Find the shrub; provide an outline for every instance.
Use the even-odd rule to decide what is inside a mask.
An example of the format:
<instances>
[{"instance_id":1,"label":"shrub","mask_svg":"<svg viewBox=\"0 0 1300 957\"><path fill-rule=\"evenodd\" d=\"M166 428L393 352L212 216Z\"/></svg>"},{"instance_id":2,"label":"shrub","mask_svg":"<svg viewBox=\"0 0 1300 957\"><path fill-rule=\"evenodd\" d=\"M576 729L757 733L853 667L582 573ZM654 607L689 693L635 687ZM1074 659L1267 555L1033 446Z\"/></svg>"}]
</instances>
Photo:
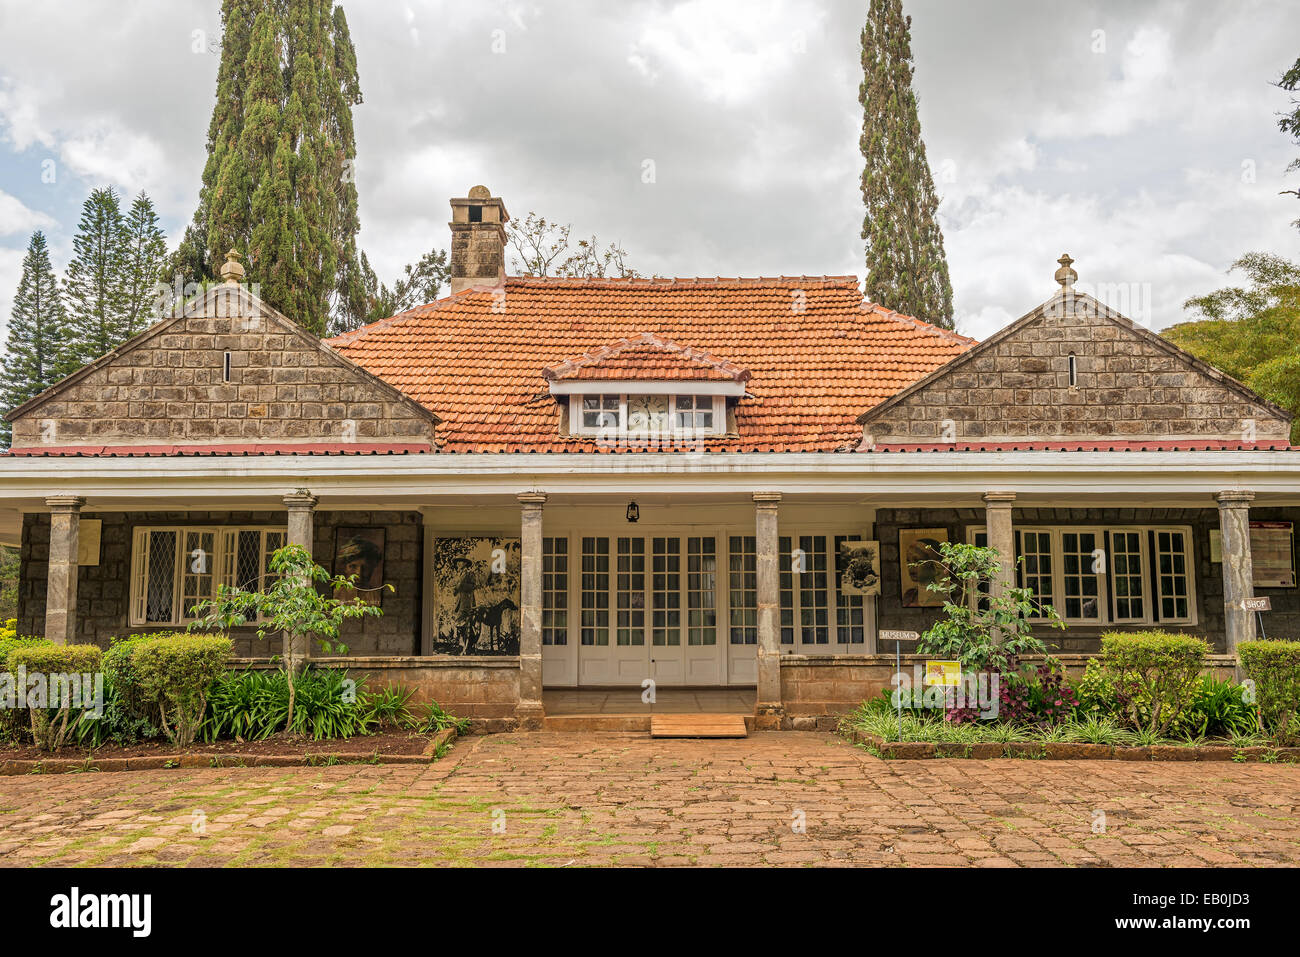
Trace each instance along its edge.
<instances>
[{"instance_id":1,"label":"shrub","mask_svg":"<svg viewBox=\"0 0 1300 957\"><path fill-rule=\"evenodd\" d=\"M1114 687L1118 712L1132 727L1163 735L1178 722L1190 703L1209 649L1205 640L1195 636L1151 631L1130 633L1111 633L1101 636L1102 660L1106 676Z\"/></svg>"},{"instance_id":2,"label":"shrub","mask_svg":"<svg viewBox=\"0 0 1300 957\"><path fill-rule=\"evenodd\" d=\"M1231 737L1255 732L1260 727L1256 706L1247 700L1246 689L1230 681L1221 681L1210 675L1204 675L1193 689L1192 700L1171 730L1186 737Z\"/></svg>"},{"instance_id":3,"label":"shrub","mask_svg":"<svg viewBox=\"0 0 1300 957\"><path fill-rule=\"evenodd\" d=\"M113 686L118 707L128 715L147 721L155 716L155 703L142 693L132 662L134 650L146 641L173 639L177 636L175 632L158 632L110 638L110 648L104 653L103 664L106 676Z\"/></svg>"},{"instance_id":4,"label":"shrub","mask_svg":"<svg viewBox=\"0 0 1300 957\"><path fill-rule=\"evenodd\" d=\"M210 685L223 671L231 650L230 640L218 637L182 635L151 638L131 644L130 669L141 698L156 707L162 729L169 739L179 747L188 747L196 737L205 715Z\"/></svg>"},{"instance_id":5,"label":"shrub","mask_svg":"<svg viewBox=\"0 0 1300 957\"><path fill-rule=\"evenodd\" d=\"M1030 674L1000 675L999 690L1000 701L999 718L1014 723L1048 725L1060 724L1073 714L1079 703L1076 693L1059 661L1050 656Z\"/></svg>"},{"instance_id":6,"label":"shrub","mask_svg":"<svg viewBox=\"0 0 1300 957\"><path fill-rule=\"evenodd\" d=\"M1238 647L1238 654L1248 676L1254 683L1259 716L1262 726L1271 733L1278 744L1289 744L1300 739L1300 642L1267 639L1244 642Z\"/></svg>"},{"instance_id":7,"label":"shrub","mask_svg":"<svg viewBox=\"0 0 1300 957\"><path fill-rule=\"evenodd\" d=\"M391 684L381 690L366 693L363 698L363 704L370 718L378 725L409 726L415 722L408 704L414 693L411 689Z\"/></svg>"},{"instance_id":8,"label":"shrub","mask_svg":"<svg viewBox=\"0 0 1300 957\"><path fill-rule=\"evenodd\" d=\"M258 740L286 730L308 734L315 738L346 738L368 732L377 719L373 703L362 685L350 685L344 670L310 668L296 678L296 704L291 728L289 724L289 675L283 670L226 672L214 682L203 732L204 739L210 741L225 737Z\"/></svg>"},{"instance_id":9,"label":"shrub","mask_svg":"<svg viewBox=\"0 0 1300 957\"><path fill-rule=\"evenodd\" d=\"M42 642L15 649L8 654L7 665L12 672L24 667L29 675L38 673L46 676L63 675L94 675L101 671L102 651L95 645L60 645L49 642ZM61 746L76 723L70 724L73 702L69 687L57 688L46 685L50 697L58 696L57 700L46 700L47 707L28 707L31 731L34 743L43 750L52 751ZM89 690L82 687L81 691L83 708Z\"/></svg>"}]
</instances>

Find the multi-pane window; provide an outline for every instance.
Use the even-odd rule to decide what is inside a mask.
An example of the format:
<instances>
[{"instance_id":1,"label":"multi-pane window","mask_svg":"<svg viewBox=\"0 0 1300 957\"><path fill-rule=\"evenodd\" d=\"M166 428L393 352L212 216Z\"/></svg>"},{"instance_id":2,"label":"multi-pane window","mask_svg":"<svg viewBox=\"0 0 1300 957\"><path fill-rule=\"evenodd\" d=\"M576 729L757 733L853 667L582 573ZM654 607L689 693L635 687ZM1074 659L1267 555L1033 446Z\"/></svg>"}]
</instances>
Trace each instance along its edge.
<instances>
[{"instance_id":1,"label":"multi-pane window","mask_svg":"<svg viewBox=\"0 0 1300 957\"><path fill-rule=\"evenodd\" d=\"M711 646L717 644L716 593L717 562L715 539L711 537L689 537L687 541L687 628L688 644L694 646Z\"/></svg>"},{"instance_id":2,"label":"multi-pane window","mask_svg":"<svg viewBox=\"0 0 1300 957\"><path fill-rule=\"evenodd\" d=\"M1110 568L1112 599L1112 620L1117 623L1142 622L1146 621L1144 568L1142 542L1143 536L1140 531L1118 530L1109 532L1110 546Z\"/></svg>"},{"instance_id":3,"label":"multi-pane window","mask_svg":"<svg viewBox=\"0 0 1300 957\"><path fill-rule=\"evenodd\" d=\"M1061 541L1063 596L1062 617L1068 620L1089 621L1102 621L1101 590L1101 570L1104 566L1104 554L1099 548L1099 535L1094 531L1061 530Z\"/></svg>"},{"instance_id":4,"label":"multi-pane window","mask_svg":"<svg viewBox=\"0 0 1300 957\"><path fill-rule=\"evenodd\" d=\"M1180 620L1189 618L1190 596L1186 534L1175 530L1159 530L1154 533L1156 544L1156 572L1161 620Z\"/></svg>"},{"instance_id":5,"label":"multi-pane window","mask_svg":"<svg viewBox=\"0 0 1300 957\"><path fill-rule=\"evenodd\" d=\"M841 543L851 540L851 536L835 536L834 541L836 602L836 632L838 640L842 643L861 644L865 642L865 630L864 599L862 595L848 594L843 590L844 560L840 554Z\"/></svg>"},{"instance_id":6,"label":"multi-pane window","mask_svg":"<svg viewBox=\"0 0 1300 957\"><path fill-rule=\"evenodd\" d=\"M270 557L287 542L283 528L237 528L205 527L141 528L135 530L133 539L130 624L180 625L199 617L197 606L202 602L215 599L218 586L237 587L247 591L264 590L274 578L270 570Z\"/></svg>"},{"instance_id":7,"label":"multi-pane window","mask_svg":"<svg viewBox=\"0 0 1300 957\"><path fill-rule=\"evenodd\" d=\"M1034 604L1040 608L1052 605L1054 598L1051 535L1050 531L1024 530L1017 533L1019 551L1018 578L1020 587L1032 590Z\"/></svg>"},{"instance_id":8,"label":"multi-pane window","mask_svg":"<svg viewBox=\"0 0 1300 957\"><path fill-rule=\"evenodd\" d=\"M618 539L616 587L616 641L619 646L639 646L645 644L645 585L646 565L645 542L643 538L624 537Z\"/></svg>"},{"instance_id":9,"label":"multi-pane window","mask_svg":"<svg viewBox=\"0 0 1300 957\"><path fill-rule=\"evenodd\" d=\"M581 618L580 639L581 645L596 646L605 646L609 645L610 612L610 539L602 537L584 537L582 541L581 562Z\"/></svg>"},{"instance_id":10,"label":"multi-pane window","mask_svg":"<svg viewBox=\"0 0 1300 957\"><path fill-rule=\"evenodd\" d=\"M542 645L562 646L567 644L568 554L568 538L558 538L544 537L542 548Z\"/></svg>"},{"instance_id":11,"label":"multi-pane window","mask_svg":"<svg viewBox=\"0 0 1300 957\"><path fill-rule=\"evenodd\" d=\"M683 394L675 395L655 392L641 393L574 395L570 400L571 429L579 434L600 435L656 435L680 432L690 434L722 434L726 416L721 414L725 400L712 395Z\"/></svg>"},{"instance_id":12,"label":"multi-pane window","mask_svg":"<svg viewBox=\"0 0 1300 957\"><path fill-rule=\"evenodd\" d=\"M674 426L679 429L710 432L714 431L714 420L713 397L705 395L679 395L674 398Z\"/></svg>"},{"instance_id":13,"label":"multi-pane window","mask_svg":"<svg viewBox=\"0 0 1300 957\"><path fill-rule=\"evenodd\" d=\"M801 557L794 554L791 537L780 536L779 541L779 575L780 640L782 644L793 644L795 640L795 627L794 566L797 561L801 561Z\"/></svg>"},{"instance_id":14,"label":"multi-pane window","mask_svg":"<svg viewBox=\"0 0 1300 957\"><path fill-rule=\"evenodd\" d=\"M729 591L730 599L729 620L730 644L757 644L757 599L756 540L755 536L731 536L729 540Z\"/></svg>"},{"instance_id":15,"label":"multi-pane window","mask_svg":"<svg viewBox=\"0 0 1300 957\"><path fill-rule=\"evenodd\" d=\"M680 539L675 537L655 537L652 541L651 611L652 633L652 644L656 646L678 646L681 642L681 572ZM620 557L620 589L623 581L622 557ZM620 630L620 643L625 643ZM620 614L620 629L622 625L622 618Z\"/></svg>"},{"instance_id":16,"label":"multi-pane window","mask_svg":"<svg viewBox=\"0 0 1300 957\"><path fill-rule=\"evenodd\" d=\"M802 553L803 572L799 575L800 623L801 640L806 644L827 644L829 639L828 580L826 547L827 536L800 536L800 549Z\"/></svg>"},{"instance_id":17,"label":"multi-pane window","mask_svg":"<svg viewBox=\"0 0 1300 957\"><path fill-rule=\"evenodd\" d=\"M1058 528L1016 528L1019 585L1033 589L1038 604L1052 605L1066 622L1078 624L1196 624L1196 615L1189 529L1156 526L1107 528L1065 526ZM969 540L976 544L984 543L983 529L970 529Z\"/></svg>"},{"instance_id":18,"label":"multi-pane window","mask_svg":"<svg viewBox=\"0 0 1300 957\"><path fill-rule=\"evenodd\" d=\"M582 427L584 431L615 430L620 427L620 397L616 395L588 395L581 398L582 418Z\"/></svg>"}]
</instances>

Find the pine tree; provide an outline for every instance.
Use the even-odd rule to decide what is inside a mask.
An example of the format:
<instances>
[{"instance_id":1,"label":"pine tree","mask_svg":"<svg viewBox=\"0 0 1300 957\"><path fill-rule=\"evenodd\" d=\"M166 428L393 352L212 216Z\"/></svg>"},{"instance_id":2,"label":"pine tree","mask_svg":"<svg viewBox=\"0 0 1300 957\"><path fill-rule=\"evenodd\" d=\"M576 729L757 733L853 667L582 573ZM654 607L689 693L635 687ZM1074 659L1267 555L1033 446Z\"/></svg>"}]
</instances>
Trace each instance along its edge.
<instances>
[{"instance_id":1,"label":"pine tree","mask_svg":"<svg viewBox=\"0 0 1300 957\"><path fill-rule=\"evenodd\" d=\"M353 172L356 152L351 109L361 101L355 54L343 11L329 0L224 0L222 60L218 75L217 99L209 129L208 155L198 209L171 264L186 281L213 281L228 248L246 254L250 281L259 283L261 298L313 332L324 333L331 313L366 312L366 299L356 237L359 227Z\"/></svg>"},{"instance_id":2,"label":"pine tree","mask_svg":"<svg viewBox=\"0 0 1300 957\"><path fill-rule=\"evenodd\" d=\"M916 98L911 86L913 73L910 45L910 17L903 17L901 0L871 0L867 22L861 37L864 76L859 98L864 110L864 123L860 146L866 162L861 182L866 213L861 237L867 241L867 277L865 293L872 301L946 328L953 328L952 291L937 214L938 202L920 130Z\"/></svg>"},{"instance_id":3,"label":"pine tree","mask_svg":"<svg viewBox=\"0 0 1300 957\"><path fill-rule=\"evenodd\" d=\"M68 366L74 370L106 354L127 338L125 269L127 240L125 223L116 192L109 187L93 190L84 204L77 234L73 241L74 257L67 269L64 287L70 334L64 354Z\"/></svg>"},{"instance_id":4,"label":"pine tree","mask_svg":"<svg viewBox=\"0 0 1300 957\"><path fill-rule=\"evenodd\" d=\"M37 230L30 239L9 323L5 357L0 375L0 406L7 412L37 395L62 378L64 372L63 357L67 334L65 311L43 233ZM0 437L7 448L11 437L11 425L4 421L0 426Z\"/></svg>"},{"instance_id":5,"label":"pine tree","mask_svg":"<svg viewBox=\"0 0 1300 957\"><path fill-rule=\"evenodd\" d=\"M158 224L159 220L151 200L142 190L133 202L125 221L124 278L124 312L122 322L124 333L127 337L133 336L161 317L158 313L157 281L167 252L166 238Z\"/></svg>"}]
</instances>

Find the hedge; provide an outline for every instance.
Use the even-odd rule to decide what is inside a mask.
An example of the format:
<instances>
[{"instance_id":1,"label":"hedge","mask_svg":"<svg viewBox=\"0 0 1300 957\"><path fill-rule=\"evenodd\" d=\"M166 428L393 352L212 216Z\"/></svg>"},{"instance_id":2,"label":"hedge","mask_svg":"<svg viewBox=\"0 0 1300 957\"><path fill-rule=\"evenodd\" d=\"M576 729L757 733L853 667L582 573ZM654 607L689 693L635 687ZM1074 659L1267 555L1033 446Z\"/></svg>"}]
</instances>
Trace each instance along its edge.
<instances>
[{"instance_id":1,"label":"hedge","mask_svg":"<svg viewBox=\"0 0 1300 957\"><path fill-rule=\"evenodd\" d=\"M61 645L43 641L12 650L7 657L7 669L13 673L24 667L27 674L60 675L100 674L102 665L102 650L96 645ZM52 751L60 747L77 722L71 722L71 700L53 701L47 701L48 707L29 707L30 724L34 742L44 750ZM58 691L46 685L47 691L52 698ZM82 689L84 708L87 690Z\"/></svg>"},{"instance_id":2,"label":"hedge","mask_svg":"<svg viewBox=\"0 0 1300 957\"><path fill-rule=\"evenodd\" d=\"M1255 684L1256 698L1261 721L1278 744L1289 744L1300 740L1300 642L1264 639L1244 642L1238 646L1238 655L1247 675Z\"/></svg>"},{"instance_id":3,"label":"hedge","mask_svg":"<svg viewBox=\"0 0 1300 957\"><path fill-rule=\"evenodd\" d=\"M232 647L229 639L213 636L178 635L152 638L130 643L129 666L141 699L156 708L164 731L173 743L186 748L194 741L204 717L210 686L223 672Z\"/></svg>"},{"instance_id":4,"label":"hedge","mask_svg":"<svg viewBox=\"0 0 1300 957\"><path fill-rule=\"evenodd\" d=\"M1162 735L1175 725L1192 702L1209 649L1206 640L1195 636L1157 631L1106 633L1101 637L1102 661L1106 676L1113 684L1121 714L1134 726Z\"/></svg>"}]
</instances>

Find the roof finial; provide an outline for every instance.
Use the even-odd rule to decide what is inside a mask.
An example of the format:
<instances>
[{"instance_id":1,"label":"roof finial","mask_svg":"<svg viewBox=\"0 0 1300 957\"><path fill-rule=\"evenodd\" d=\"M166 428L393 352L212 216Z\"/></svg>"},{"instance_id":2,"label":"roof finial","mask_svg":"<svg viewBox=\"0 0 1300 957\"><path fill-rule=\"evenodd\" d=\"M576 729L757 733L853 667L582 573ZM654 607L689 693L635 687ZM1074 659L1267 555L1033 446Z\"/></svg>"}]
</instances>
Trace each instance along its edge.
<instances>
[{"instance_id":1,"label":"roof finial","mask_svg":"<svg viewBox=\"0 0 1300 957\"><path fill-rule=\"evenodd\" d=\"M1062 287L1069 289L1078 280L1078 273L1072 267L1073 260L1068 253L1064 253L1058 261L1060 267L1055 273L1054 278Z\"/></svg>"},{"instance_id":2,"label":"roof finial","mask_svg":"<svg viewBox=\"0 0 1300 957\"><path fill-rule=\"evenodd\" d=\"M238 262L239 253L233 248L226 253L226 260L218 272L225 283L237 286L245 274L244 267Z\"/></svg>"}]
</instances>

